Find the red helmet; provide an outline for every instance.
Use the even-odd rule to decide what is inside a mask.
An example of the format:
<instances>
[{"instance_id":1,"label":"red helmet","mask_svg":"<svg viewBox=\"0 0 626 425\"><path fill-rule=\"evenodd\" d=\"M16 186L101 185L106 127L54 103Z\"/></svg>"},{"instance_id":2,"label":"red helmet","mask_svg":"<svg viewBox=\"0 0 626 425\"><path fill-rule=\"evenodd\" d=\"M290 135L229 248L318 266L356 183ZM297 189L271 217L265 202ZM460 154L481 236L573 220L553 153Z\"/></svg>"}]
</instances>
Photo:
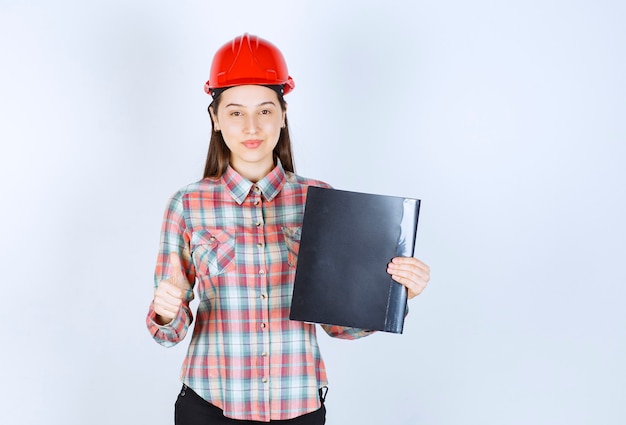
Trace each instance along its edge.
<instances>
[{"instance_id":1,"label":"red helmet","mask_svg":"<svg viewBox=\"0 0 626 425\"><path fill-rule=\"evenodd\" d=\"M269 42L256 36L245 33L243 36L238 37L222 46L214 56L210 74L210 80L206 82L204 89L208 94L213 95L213 89L223 88L242 85L283 85L283 95L288 93L294 89L295 85L293 79L289 76L286 63L282 54L276 46Z\"/></svg>"}]
</instances>

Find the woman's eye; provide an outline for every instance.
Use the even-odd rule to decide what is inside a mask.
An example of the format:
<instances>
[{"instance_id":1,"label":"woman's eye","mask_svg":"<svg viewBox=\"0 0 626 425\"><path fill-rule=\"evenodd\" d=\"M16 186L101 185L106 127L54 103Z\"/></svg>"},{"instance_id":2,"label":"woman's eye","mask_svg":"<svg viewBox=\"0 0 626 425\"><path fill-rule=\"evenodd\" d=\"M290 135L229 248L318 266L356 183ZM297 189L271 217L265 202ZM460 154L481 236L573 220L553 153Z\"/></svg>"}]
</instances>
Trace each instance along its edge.
<instances>
[{"instance_id":1,"label":"woman's eye","mask_svg":"<svg viewBox=\"0 0 626 425\"><path fill-rule=\"evenodd\" d=\"M268 115L272 112L270 110L264 109L266 110L262 110L261 113L263 115Z\"/></svg>"},{"instance_id":2,"label":"woman's eye","mask_svg":"<svg viewBox=\"0 0 626 425\"><path fill-rule=\"evenodd\" d=\"M236 117L243 115L240 113L242 112L237 111L232 111L230 115Z\"/></svg>"}]
</instances>

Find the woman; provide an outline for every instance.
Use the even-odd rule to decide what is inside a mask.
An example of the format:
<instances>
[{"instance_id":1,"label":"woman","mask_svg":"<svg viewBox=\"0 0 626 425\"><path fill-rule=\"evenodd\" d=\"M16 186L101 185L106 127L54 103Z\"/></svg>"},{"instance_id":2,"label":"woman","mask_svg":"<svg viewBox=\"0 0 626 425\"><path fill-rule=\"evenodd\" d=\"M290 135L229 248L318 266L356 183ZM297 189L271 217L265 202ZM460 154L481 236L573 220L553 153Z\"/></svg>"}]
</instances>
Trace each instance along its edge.
<instances>
[{"instance_id":1,"label":"woman","mask_svg":"<svg viewBox=\"0 0 626 425\"><path fill-rule=\"evenodd\" d=\"M330 187L324 183L295 175L284 98L295 87L282 55L273 44L245 33L223 46L215 55L205 90L214 98L209 108L213 128L203 179L180 190L170 200L165 213L155 277L155 294L147 319L148 328L158 343L170 347L183 339L192 321L189 303L193 297L194 282L199 302L193 335L181 372L183 387L177 399L175 414L177 424L220 424L272 422L295 424L324 424L326 419L321 389L327 384L324 364L318 349L314 325L288 319L295 271L293 251L298 245L296 229L301 226L307 186ZM429 279L429 267L414 258L394 258L387 269L394 279L407 287L410 299L421 293ZM333 337L352 339L370 335L368 330L322 325L323 329Z\"/></svg>"}]
</instances>

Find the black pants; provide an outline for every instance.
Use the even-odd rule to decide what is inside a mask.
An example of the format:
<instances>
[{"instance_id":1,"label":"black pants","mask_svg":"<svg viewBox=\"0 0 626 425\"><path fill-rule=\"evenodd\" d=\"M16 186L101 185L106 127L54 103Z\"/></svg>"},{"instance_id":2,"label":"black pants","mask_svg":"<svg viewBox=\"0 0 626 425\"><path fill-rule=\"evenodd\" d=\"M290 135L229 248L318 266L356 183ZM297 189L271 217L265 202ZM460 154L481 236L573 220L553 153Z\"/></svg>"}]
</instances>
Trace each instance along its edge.
<instances>
[{"instance_id":1,"label":"black pants","mask_svg":"<svg viewBox=\"0 0 626 425\"><path fill-rule=\"evenodd\" d=\"M175 406L175 425L221 425L266 424L265 422L255 421L247 421L237 420L225 417L221 409L203 399L186 385L184 385L178 396ZM324 425L326 412L321 391L320 389L320 398L322 402L321 408L315 411L292 419L284 420L272 420L270 423L289 425Z\"/></svg>"}]
</instances>

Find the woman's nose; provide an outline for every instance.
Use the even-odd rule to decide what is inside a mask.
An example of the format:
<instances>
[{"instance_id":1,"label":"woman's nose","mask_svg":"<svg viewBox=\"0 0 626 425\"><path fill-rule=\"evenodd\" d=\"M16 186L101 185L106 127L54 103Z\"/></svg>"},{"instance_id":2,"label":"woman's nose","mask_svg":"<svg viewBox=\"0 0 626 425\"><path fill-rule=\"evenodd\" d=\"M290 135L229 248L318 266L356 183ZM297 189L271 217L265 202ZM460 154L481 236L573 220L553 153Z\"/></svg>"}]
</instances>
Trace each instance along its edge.
<instances>
[{"instance_id":1,"label":"woman's nose","mask_svg":"<svg viewBox=\"0 0 626 425\"><path fill-rule=\"evenodd\" d=\"M245 119L244 130L247 134L248 133L252 134L256 132L258 128L258 125L256 117L254 115L250 115Z\"/></svg>"}]
</instances>

